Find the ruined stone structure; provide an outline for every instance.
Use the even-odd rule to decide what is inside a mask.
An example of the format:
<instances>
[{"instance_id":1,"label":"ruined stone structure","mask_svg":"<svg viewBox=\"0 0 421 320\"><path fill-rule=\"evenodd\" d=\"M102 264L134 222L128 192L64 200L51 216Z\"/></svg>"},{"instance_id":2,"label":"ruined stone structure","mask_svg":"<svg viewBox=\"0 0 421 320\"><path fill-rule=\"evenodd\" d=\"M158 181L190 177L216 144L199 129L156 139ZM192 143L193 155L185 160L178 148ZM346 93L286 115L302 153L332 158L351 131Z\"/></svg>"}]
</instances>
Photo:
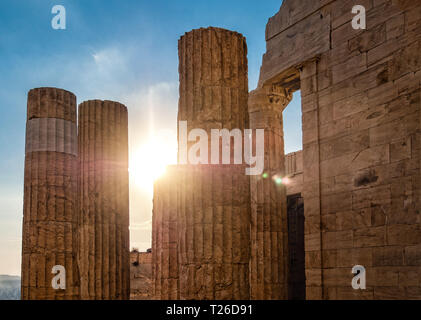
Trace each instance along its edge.
<instances>
[{"instance_id":1,"label":"ruined stone structure","mask_svg":"<svg viewBox=\"0 0 421 320\"><path fill-rule=\"evenodd\" d=\"M303 193L305 217L305 267L307 299L421 299L420 274L421 270L420 169L420 130L421 20L420 1L389 0L369 1L325 1L285 0L278 14L270 19L266 31L267 51L263 58L258 92L267 92L274 89L291 92L301 89L303 121ZM353 290L350 284L352 277L351 270L354 265L362 265L366 268L367 290ZM353 5L365 5L367 17L367 30L353 30L351 22Z\"/></svg>"},{"instance_id":2,"label":"ruined stone structure","mask_svg":"<svg viewBox=\"0 0 421 320\"><path fill-rule=\"evenodd\" d=\"M251 299L421 299L420 265L421 243L420 195L420 147L421 11L420 1L390 0L367 1L337 0L321 1L285 0L279 12L269 20L266 31L267 51L264 55L258 88L249 95L250 128L265 128L265 152L266 176L250 178L250 264L249 293ZM193 124L188 128L233 128L230 122L236 112L213 112L212 103L221 101L220 81L209 88L206 84L219 77L220 56L213 56L211 32L202 29L188 34L180 42L180 105L179 120L189 120ZM205 236L206 221L202 195L212 193L185 182L192 193L192 204L196 198L201 202L182 217L177 209L178 257L178 284L187 283L187 289L179 297L200 299L214 297L203 293L192 284L197 278L200 283L214 283L212 272L202 271L208 262L201 253L215 240ZM283 147L282 113L294 93L301 89L302 109L303 151L285 158ZM354 290L351 285L352 268L359 264L366 268L367 286L366 290ZM367 29L357 31L351 26L353 5L362 5L366 8ZM287 187L277 186L264 178L280 175ZM200 169L184 168L201 182ZM181 248L184 232L191 243L187 250ZM182 255L188 253L195 258L190 260ZM193 235L183 230L199 231ZM227 52L233 47L225 43ZM196 234L204 236L192 241Z\"/></svg>"},{"instance_id":3,"label":"ruined stone structure","mask_svg":"<svg viewBox=\"0 0 421 320\"><path fill-rule=\"evenodd\" d=\"M76 257L77 221L76 209L77 205L77 136L76 113L76 98L74 94L64 90L52 88L38 88L30 91L28 96L24 193L24 201L22 255L22 280L21 297L25 300L42 300L77 299L79 295L79 282ZM50 284L53 277L52 268L56 265L63 265L66 269L66 284L67 290L54 290Z\"/></svg>"},{"instance_id":4,"label":"ruined stone structure","mask_svg":"<svg viewBox=\"0 0 421 320\"><path fill-rule=\"evenodd\" d=\"M130 254L130 300L149 300L153 299L153 290L152 267L152 253L148 251L149 252L140 252L133 250Z\"/></svg>"},{"instance_id":5,"label":"ruined stone structure","mask_svg":"<svg viewBox=\"0 0 421 320\"><path fill-rule=\"evenodd\" d=\"M121 299L128 300L130 296L129 233L129 196L128 173L128 119L127 108L118 102L94 100L82 103L79 107L79 168L80 172L79 187L80 224L79 229L79 246L78 255L81 284L81 299Z\"/></svg>"},{"instance_id":6,"label":"ruined stone structure","mask_svg":"<svg viewBox=\"0 0 421 320\"><path fill-rule=\"evenodd\" d=\"M280 11L269 20L266 30L267 51L264 55L257 89L248 94L246 40L236 32L215 28L193 30L179 39L180 79L179 121L187 121L187 129L201 128L212 138L211 129L265 129L265 173L261 176L246 176L244 164L217 165L213 164L181 164L169 168L166 176L156 182L154 193L152 256L136 257L133 263L151 264L153 289L148 291L147 266L144 271L144 282L133 295L161 299L421 299L421 165L421 2L417 0L284 0ZM22 295L24 299L128 299L130 294L127 147L127 110L122 104L106 101L87 101L79 107L79 146L76 140L76 98L70 93L59 89L41 88L29 92L28 105L22 261ZM285 156L282 112L299 89L302 97L303 151ZM51 290L51 268L57 264L67 267L67 290ZM351 269L357 264L366 268L367 289L353 290ZM353 5L364 5L368 28L355 30L351 23ZM193 148L194 140L185 149L179 149L180 156ZM138 271L132 270L133 284Z\"/></svg>"}]
</instances>

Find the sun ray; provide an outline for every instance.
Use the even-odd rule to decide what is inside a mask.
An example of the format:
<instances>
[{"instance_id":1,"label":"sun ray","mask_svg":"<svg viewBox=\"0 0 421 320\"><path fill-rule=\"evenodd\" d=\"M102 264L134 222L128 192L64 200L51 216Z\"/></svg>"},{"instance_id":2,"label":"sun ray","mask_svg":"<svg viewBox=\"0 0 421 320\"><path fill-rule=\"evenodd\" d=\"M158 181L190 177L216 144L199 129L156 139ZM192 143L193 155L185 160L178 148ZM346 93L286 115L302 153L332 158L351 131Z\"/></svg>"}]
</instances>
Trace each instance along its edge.
<instances>
[{"instance_id":1,"label":"sun ray","mask_svg":"<svg viewBox=\"0 0 421 320\"><path fill-rule=\"evenodd\" d=\"M172 132L162 132L159 134L153 134L131 154L130 161L130 168L129 170L131 178L135 185L141 189L152 193L154 181L166 173L166 166L177 163L177 148L176 135Z\"/></svg>"}]
</instances>

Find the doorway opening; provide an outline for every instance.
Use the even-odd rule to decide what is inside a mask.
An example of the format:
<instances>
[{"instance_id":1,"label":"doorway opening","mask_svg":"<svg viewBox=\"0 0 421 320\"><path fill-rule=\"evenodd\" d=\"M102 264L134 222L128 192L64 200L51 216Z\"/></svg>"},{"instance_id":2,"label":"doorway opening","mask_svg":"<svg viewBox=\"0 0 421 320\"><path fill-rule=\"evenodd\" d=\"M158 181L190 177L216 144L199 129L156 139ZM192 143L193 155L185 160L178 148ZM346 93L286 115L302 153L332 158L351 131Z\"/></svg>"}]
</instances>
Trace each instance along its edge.
<instances>
[{"instance_id":1,"label":"doorway opening","mask_svg":"<svg viewBox=\"0 0 421 320\"><path fill-rule=\"evenodd\" d=\"M301 194L287 196L288 230L289 262L288 289L288 300L305 300L306 296L305 261L304 234L304 201Z\"/></svg>"},{"instance_id":2,"label":"doorway opening","mask_svg":"<svg viewBox=\"0 0 421 320\"><path fill-rule=\"evenodd\" d=\"M293 94L292 100L284 110L282 119L283 123L284 137L285 169L285 177L287 193L287 213L288 235L288 249L289 253L288 264L288 300L305 300L306 294L305 262L304 219L304 200L302 196L303 186L303 166L302 109L300 72L296 69L291 69L280 75L274 80L274 86L283 88L288 92Z\"/></svg>"},{"instance_id":3,"label":"doorway opening","mask_svg":"<svg viewBox=\"0 0 421 320\"><path fill-rule=\"evenodd\" d=\"M285 155L300 151L303 149L302 138L302 121L301 98L301 91L300 90L293 92L293 97L291 101L285 109L283 113L284 143L284 147Z\"/></svg>"}]
</instances>

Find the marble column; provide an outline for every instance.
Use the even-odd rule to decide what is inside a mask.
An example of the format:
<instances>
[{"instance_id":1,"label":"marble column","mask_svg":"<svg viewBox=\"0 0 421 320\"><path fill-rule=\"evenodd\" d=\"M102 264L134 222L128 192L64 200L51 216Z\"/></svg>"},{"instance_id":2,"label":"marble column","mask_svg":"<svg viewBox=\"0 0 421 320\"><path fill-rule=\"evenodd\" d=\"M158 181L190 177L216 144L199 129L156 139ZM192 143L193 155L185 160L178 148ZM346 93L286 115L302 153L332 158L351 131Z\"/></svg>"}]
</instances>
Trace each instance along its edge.
<instances>
[{"instance_id":1,"label":"marble column","mask_svg":"<svg viewBox=\"0 0 421 320\"><path fill-rule=\"evenodd\" d=\"M51 88L38 88L29 91L27 112L24 192L24 203L22 243L22 279L21 296L23 300L67 300L79 298L79 277L76 258L77 246L76 236L77 226L77 153L76 96L72 93L61 89ZM61 276L65 270L65 284L59 281L59 285L66 285L64 289L53 289L52 281L56 274L52 273L54 266L62 266Z\"/></svg>"},{"instance_id":2,"label":"marble column","mask_svg":"<svg viewBox=\"0 0 421 320\"><path fill-rule=\"evenodd\" d=\"M125 106L117 102L93 100L84 102L79 107L79 165L80 169L79 184L79 248L79 260L81 279L81 298L99 300L126 300L130 299L129 222L128 138L128 112Z\"/></svg>"},{"instance_id":3,"label":"marble column","mask_svg":"<svg viewBox=\"0 0 421 320\"><path fill-rule=\"evenodd\" d=\"M251 204L251 244L250 277L251 299L262 300L276 300L288 298L287 278L288 270L288 251L286 189L282 179L285 173L285 164L283 124L282 112L291 100L292 96L282 88L271 87L259 89L250 93L249 100L250 129L265 129L265 169L262 176L250 176Z\"/></svg>"}]
</instances>

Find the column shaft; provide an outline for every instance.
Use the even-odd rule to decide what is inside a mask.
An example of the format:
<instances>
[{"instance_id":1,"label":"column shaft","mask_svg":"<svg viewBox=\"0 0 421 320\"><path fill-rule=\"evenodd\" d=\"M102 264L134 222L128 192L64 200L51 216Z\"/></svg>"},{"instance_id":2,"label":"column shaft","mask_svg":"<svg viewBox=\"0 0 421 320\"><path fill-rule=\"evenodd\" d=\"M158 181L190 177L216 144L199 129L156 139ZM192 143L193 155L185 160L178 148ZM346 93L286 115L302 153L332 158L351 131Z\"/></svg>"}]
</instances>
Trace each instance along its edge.
<instances>
[{"instance_id":1,"label":"column shaft","mask_svg":"<svg viewBox=\"0 0 421 320\"><path fill-rule=\"evenodd\" d=\"M177 297L181 299L249 299L248 265L250 246L249 178L245 174L245 166L239 165L217 166L205 164L199 166L187 165L179 165L175 185L171 184L171 177L164 177L166 181L157 183L155 190L153 239L156 249L154 262L155 278L155 287L161 294L161 298L166 296L164 284L168 287L168 282L165 277L172 272L178 280L178 290ZM244 129L248 127L247 101L248 97L247 62L247 50L245 38L237 33L217 28L198 29L187 33L179 39L180 79L179 121L187 121L188 132L194 128L203 129L210 139L212 129ZM168 237L172 239L172 232L176 227L178 268L172 269L172 253L162 256L164 247L169 245L163 231L169 230ZM173 195L176 186L177 203L176 221L164 215L171 209L167 202L161 202L165 192Z\"/></svg>"},{"instance_id":2,"label":"column shaft","mask_svg":"<svg viewBox=\"0 0 421 320\"><path fill-rule=\"evenodd\" d=\"M250 221L249 177L245 175L245 166L231 165L196 165L192 166L180 166L180 171L178 213L178 235L180 298L191 300L224 300L228 299L241 300L249 299Z\"/></svg>"},{"instance_id":3,"label":"column shaft","mask_svg":"<svg viewBox=\"0 0 421 320\"><path fill-rule=\"evenodd\" d=\"M167 168L165 176L156 181L154 185L153 212L152 252L153 266L154 292L155 299L162 300L175 300L179 299L178 277L178 261L177 224L178 190L180 182L178 172L178 166L172 166Z\"/></svg>"},{"instance_id":4,"label":"column shaft","mask_svg":"<svg viewBox=\"0 0 421 320\"><path fill-rule=\"evenodd\" d=\"M248 69L246 40L241 34L227 30L212 27L205 29L198 29L187 33L179 39L179 57L180 91L178 121L187 121L189 131L196 128L204 129L210 138L211 129L243 129L248 128L249 122L247 109L248 91Z\"/></svg>"},{"instance_id":5,"label":"column shaft","mask_svg":"<svg viewBox=\"0 0 421 320\"><path fill-rule=\"evenodd\" d=\"M129 246L129 194L128 171L128 115L126 106L116 102L95 100L82 103L79 107L79 164L80 168L79 185L80 224L79 229L79 261L81 276L81 299L87 299L105 300L112 299L129 299L130 295Z\"/></svg>"},{"instance_id":6,"label":"column shaft","mask_svg":"<svg viewBox=\"0 0 421 320\"><path fill-rule=\"evenodd\" d=\"M251 192L251 249L250 272L251 299L276 300L288 298L287 278L288 270L288 252L286 190L280 179L284 176L285 169L284 156L284 145L282 112L292 97L285 93L272 94L263 91L251 92L249 100L250 124L251 129L265 129L265 170L263 176L251 176L250 182Z\"/></svg>"},{"instance_id":7,"label":"column shaft","mask_svg":"<svg viewBox=\"0 0 421 320\"><path fill-rule=\"evenodd\" d=\"M76 115L76 98L74 94L64 90L53 88L38 88L30 91L28 97L24 192L24 206L22 244L22 281L21 296L23 300L33 299L44 300L79 299L79 278L76 260L77 198L77 138ZM66 274L66 289L55 290L52 286L52 280L55 275L51 270L57 265L64 266Z\"/></svg>"}]
</instances>

